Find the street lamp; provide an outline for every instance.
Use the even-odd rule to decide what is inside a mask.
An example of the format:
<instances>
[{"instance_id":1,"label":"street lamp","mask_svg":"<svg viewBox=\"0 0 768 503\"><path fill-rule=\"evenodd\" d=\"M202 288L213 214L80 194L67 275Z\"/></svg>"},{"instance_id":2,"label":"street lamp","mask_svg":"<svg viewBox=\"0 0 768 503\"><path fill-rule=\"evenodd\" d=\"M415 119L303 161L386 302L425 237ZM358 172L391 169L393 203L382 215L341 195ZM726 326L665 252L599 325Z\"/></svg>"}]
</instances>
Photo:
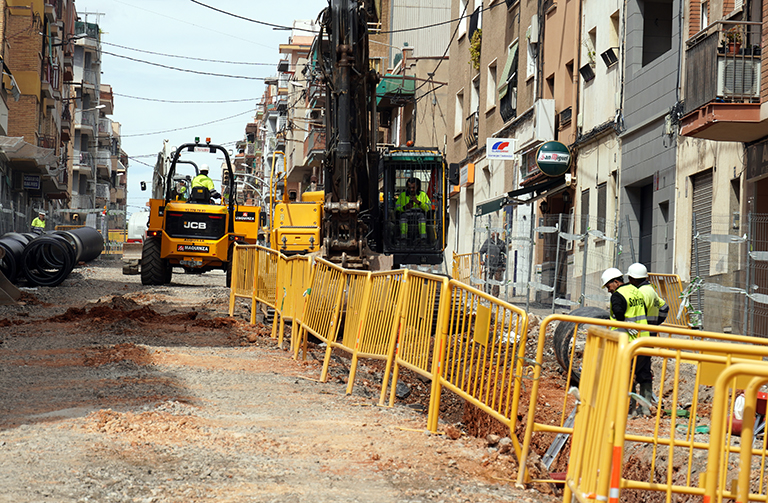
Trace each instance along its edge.
<instances>
[{"instance_id":1,"label":"street lamp","mask_svg":"<svg viewBox=\"0 0 768 503\"><path fill-rule=\"evenodd\" d=\"M100 109L102 109L106 107L106 105L102 104L101 105L97 105L97 106L92 108L80 110L82 112L86 112L95 110Z\"/></svg>"}]
</instances>

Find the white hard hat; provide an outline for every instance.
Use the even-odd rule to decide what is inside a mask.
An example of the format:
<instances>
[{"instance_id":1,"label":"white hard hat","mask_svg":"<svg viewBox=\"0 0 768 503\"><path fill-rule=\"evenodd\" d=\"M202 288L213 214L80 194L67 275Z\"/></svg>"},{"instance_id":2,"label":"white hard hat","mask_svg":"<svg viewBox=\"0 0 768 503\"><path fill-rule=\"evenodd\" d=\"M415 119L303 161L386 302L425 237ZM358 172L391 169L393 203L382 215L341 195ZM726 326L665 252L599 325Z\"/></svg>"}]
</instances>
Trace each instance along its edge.
<instances>
[{"instance_id":1,"label":"white hard hat","mask_svg":"<svg viewBox=\"0 0 768 503\"><path fill-rule=\"evenodd\" d=\"M611 281L618 278L623 281L623 273L619 269L615 268L609 268L604 271L601 277L602 286L604 287Z\"/></svg>"},{"instance_id":2,"label":"white hard hat","mask_svg":"<svg viewBox=\"0 0 768 503\"><path fill-rule=\"evenodd\" d=\"M38 213L40 215L45 216L46 214L47 213L43 210L39 210Z\"/></svg>"},{"instance_id":3,"label":"white hard hat","mask_svg":"<svg viewBox=\"0 0 768 503\"><path fill-rule=\"evenodd\" d=\"M647 269L642 263L635 263L630 265L627 272L627 275L632 278L639 279L643 279L647 278L648 274Z\"/></svg>"},{"instance_id":4,"label":"white hard hat","mask_svg":"<svg viewBox=\"0 0 768 503\"><path fill-rule=\"evenodd\" d=\"M206 164L202 164L200 168L200 172L208 172L209 170L209 166Z\"/></svg>"}]
</instances>

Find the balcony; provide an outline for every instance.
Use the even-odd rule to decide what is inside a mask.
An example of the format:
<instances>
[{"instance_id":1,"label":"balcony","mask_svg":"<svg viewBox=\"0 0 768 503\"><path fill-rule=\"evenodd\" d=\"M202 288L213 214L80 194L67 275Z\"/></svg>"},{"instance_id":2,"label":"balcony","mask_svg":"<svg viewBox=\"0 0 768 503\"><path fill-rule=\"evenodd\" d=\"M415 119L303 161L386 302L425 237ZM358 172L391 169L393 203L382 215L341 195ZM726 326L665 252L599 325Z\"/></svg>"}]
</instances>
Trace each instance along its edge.
<instances>
[{"instance_id":1,"label":"balcony","mask_svg":"<svg viewBox=\"0 0 768 503\"><path fill-rule=\"evenodd\" d=\"M42 66L41 85L42 98L60 98L59 84L60 80L60 67L50 58L44 58Z\"/></svg>"},{"instance_id":2,"label":"balcony","mask_svg":"<svg viewBox=\"0 0 768 503\"><path fill-rule=\"evenodd\" d=\"M112 127L112 120L107 118L98 118L98 133L99 137L106 138L111 137L113 132Z\"/></svg>"},{"instance_id":3,"label":"balcony","mask_svg":"<svg viewBox=\"0 0 768 503\"><path fill-rule=\"evenodd\" d=\"M315 128L309 131L304 142L305 160L304 164L312 167L320 166L325 156L326 140L326 133L325 129Z\"/></svg>"},{"instance_id":4,"label":"balcony","mask_svg":"<svg viewBox=\"0 0 768 503\"><path fill-rule=\"evenodd\" d=\"M83 194L74 194L71 196L70 207L72 209L90 209L94 208L93 199L91 195Z\"/></svg>"},{"instance_id":5,"label":"balcony","mask_svg":"<svg viewBox=\"0 0 768 503\"><path fill-rule=\"evenodd\" d=\"M54 149L56 148L56 141L55 137L48 135L42 135L38 137L38 146L43 148Z\"/></svg>"},{"instance_id":6,"label":"balcony","mask_svg":"<svg viewBox=\"0 0 768 503\"><path fill-rule=\"evenodd\" d=\"M76 127L81 128L86 127L92 130L96 127L96 116L95 111L87 111L75 110L74 118L74 122Z\"/></svg>"},{"instance_id":7,"label":"balcony","mask_svg":"<svg viewBox=\"0 0 768 503\"><path fill-rule=\"evenodd\" d=\"M477 147L478 141L478 125L479 127L478 113L479 112L475 111L466 118L463 133L465 142L468 149L471 149Z\"/></svg>"},{"instance_id":8,"label":"balcony","mask_svg":"<svg viewBox=\"0 0 768 503\"><path fill-rule=\"evenodd\" d=\"M83 70L83 83L92 87L93 88L97 88L99 85L99 79L98 72L91 70Z\"/></svg>"},{"instance_id":9,"label":"balcony","mask_svg":"<svg viewBox=\"0 0 768 503\"><path fill-rule=\"evenodd\" d=\"M61 140L64 142L68 142L71 138L71 124L72 120L70 111L69 107L65 105L61 117Z\"/></svg>"},{"instance_id":10,"label":"balcony","mask_svg":"<svg viewBox=\"0 0 768 503\"><path fill-rule=\"evenodd\" d=\"M685 71L684 108L680 126L680 135L720 141L750 142L768 135L768 111L761 115L760 91L762 86L761 65L761 22L719 21L687 41Z\"/></svg>"}]
</instances>

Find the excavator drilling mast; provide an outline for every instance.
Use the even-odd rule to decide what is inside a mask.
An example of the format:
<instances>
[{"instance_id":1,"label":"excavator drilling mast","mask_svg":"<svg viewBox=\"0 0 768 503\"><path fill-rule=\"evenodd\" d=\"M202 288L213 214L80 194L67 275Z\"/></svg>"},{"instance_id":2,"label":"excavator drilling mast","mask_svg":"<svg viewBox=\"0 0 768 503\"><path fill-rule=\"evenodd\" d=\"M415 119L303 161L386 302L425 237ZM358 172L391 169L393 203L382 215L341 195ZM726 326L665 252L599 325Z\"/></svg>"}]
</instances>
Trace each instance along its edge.
<instances>
[{"instance_id":1,"label":"excavator drilling mast","mask_svg":"<svg viewBox=\"0 0 768 503\"><path fill-rule=\"evenodd\" d=\"M324 228L324 250L328 256L362 257L366 246L374 250L380 241L380 229L378 225L378 180L376 143L376 108L375 92L378 76L368 68L368 20L375 20L377 16L373 0L333 0L321 16L321 67L327 87L326 110L326 134Z\"/></svg>"}]
</instances>

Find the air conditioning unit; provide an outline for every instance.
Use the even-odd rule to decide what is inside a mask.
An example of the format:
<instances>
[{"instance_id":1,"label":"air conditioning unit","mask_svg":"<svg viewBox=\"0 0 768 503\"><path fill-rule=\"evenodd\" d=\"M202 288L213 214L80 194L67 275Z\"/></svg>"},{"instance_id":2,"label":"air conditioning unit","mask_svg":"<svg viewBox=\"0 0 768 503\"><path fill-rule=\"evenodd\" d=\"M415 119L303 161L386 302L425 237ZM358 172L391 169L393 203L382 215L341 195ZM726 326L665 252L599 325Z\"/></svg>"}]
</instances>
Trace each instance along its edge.
<instances>
[{"instance_id":1,"label":"air conditioning unit","mask_svg":"<svg viewBox=\"0 0 768 503\"><path fill-rule=\"evenodd\" d=\"M761 64L759 59L748 58L720 57L718 60L718 65L717 96L725 98L760 98L760 70Z\"/></svg>"}]
</instances>

